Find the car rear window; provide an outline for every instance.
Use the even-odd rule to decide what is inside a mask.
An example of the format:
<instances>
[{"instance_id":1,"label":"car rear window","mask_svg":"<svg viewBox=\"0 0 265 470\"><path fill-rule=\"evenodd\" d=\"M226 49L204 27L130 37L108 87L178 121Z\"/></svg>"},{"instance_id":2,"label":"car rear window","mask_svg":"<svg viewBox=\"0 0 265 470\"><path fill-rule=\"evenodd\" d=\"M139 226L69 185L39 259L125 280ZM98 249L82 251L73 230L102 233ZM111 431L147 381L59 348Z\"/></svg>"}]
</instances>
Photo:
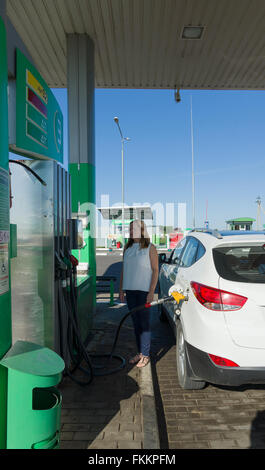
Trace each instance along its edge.
<instances>
[{"instance_id":1,"label":"car rear window","mask_svg":"<svg viewBox=\"0 0 265 470\"><path fill-rule=\"evenodd\" d=\"M219 275L224 279L238 282L255 283L265 283L265 249L263 244L248 244L250 245L230 246L220 246L213 249L213 256L216 269Z\"/></svg>"}]
</instances>

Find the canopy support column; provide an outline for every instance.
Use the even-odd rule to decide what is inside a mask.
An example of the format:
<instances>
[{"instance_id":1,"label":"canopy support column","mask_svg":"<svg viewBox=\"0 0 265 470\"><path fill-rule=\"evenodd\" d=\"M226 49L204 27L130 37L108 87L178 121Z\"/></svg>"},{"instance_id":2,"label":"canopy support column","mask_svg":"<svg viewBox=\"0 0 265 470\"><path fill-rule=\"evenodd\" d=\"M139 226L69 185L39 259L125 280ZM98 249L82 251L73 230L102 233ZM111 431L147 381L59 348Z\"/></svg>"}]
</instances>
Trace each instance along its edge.
<instances>
[{"instance_id":1,"label":"canopy support column","mask_svg":"<svg viewBox=\"0 0 265 470\"><path fill-rule=\"evenodd\" d=\"M72 187L72 210L78 218L83 220L85 246L79 251L78 255L80 263L84 263L84 273L88 264L89 269L88 273L92 276L94 293L93 297L95 306L96 292L96 238L95 215L95 121L94 98L94 42L85 34L69 34L67 37L67 73L68 107L69 145L69 170L71 175Z\"/></svg>"}]
</instances>

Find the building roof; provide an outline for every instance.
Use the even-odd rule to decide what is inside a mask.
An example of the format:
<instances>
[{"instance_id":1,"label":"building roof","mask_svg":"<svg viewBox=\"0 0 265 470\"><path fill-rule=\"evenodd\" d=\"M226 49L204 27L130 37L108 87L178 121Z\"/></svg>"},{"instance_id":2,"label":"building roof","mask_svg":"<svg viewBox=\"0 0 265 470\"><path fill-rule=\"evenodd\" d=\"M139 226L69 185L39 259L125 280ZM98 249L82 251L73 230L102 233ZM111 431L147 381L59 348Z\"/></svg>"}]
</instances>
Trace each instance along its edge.
<instances>
[{"instance_id":1,"label":"building roof","mask_svg":"<svg viewBox=\"0 0 265 470\"><path fill-rule=\"evenodd\" d=\"M37 68L50 87L67 87L66 35L76 33L89 35L95 43L95 87L172 89L176 87L183 89L265 89L264 71L265 67L265 39L264 30L265 2L260 0L104 0L6 0L7 15L25 44ZM204 31L199 39L188 39L183 37L183 31L185 26L202 26Z\"/></svg>"},{"instance_id":2,"label":"building roof","mask_svg":"<svg viewBox=\"0 0 265 470\"><path fill-rule=\"evenodd\" d=\"M237 218L225 221L227 222L225 223L231 223L236 222L241 223L254 222L256 219L244 217L242 218Z\"/></svg>"},{"instance_id":3,"label":"building roof","mask_svg":"<svg viewBox=\"0 0 265 470\"><path fill-rule=\"evenodd\" d=\"M128 221L133 219L148 220L153 219L152 211L150 206L124 206L124 220ZM122 220L122 206L117 207L108 207L98 208L99 212L100 212L104 219L113 220Z\"/></svg>"}]
</instances>

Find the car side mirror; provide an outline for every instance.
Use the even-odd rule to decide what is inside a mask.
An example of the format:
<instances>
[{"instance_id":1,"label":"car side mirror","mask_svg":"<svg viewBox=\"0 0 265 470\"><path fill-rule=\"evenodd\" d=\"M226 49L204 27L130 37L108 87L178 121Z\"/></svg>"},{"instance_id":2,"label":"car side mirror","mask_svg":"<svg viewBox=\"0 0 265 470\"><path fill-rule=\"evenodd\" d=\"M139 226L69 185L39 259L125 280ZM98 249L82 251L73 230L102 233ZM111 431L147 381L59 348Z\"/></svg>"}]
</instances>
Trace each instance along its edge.
<instances>
[{"instance_id":1,"label":"car side mirror","mask_svg":"<svg viewBox=\"0 0 265 470\"><path fill-rule=\"evenodd\" d=\"M158 257L159 259L159 263L166 263L168 261L165 253L160 253Z\"/></svg>"}]
</instances>

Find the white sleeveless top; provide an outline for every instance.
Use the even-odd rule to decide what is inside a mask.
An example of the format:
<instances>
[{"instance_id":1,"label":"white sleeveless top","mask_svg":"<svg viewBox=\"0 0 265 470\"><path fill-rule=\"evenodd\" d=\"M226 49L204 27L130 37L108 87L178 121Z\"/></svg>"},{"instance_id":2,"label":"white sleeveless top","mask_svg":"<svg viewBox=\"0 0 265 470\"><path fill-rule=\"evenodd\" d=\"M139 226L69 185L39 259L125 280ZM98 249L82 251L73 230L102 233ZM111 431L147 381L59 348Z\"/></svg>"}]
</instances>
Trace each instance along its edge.
<instances>
[{"instance_id":1,"label":"white sleeveless top","mask_svg":"<svg viewBox=\"0 0 265 470\"><path fill-rule=\"evenodd\" d=\"M141 249L139 243L133 243L132 247L127 248L124 254L123 267L123 290L137 290L144 291L148 292L150 287L152 275L152 271L149 253L151 244L146 248Z\"/></svg>"}]
</instances>

